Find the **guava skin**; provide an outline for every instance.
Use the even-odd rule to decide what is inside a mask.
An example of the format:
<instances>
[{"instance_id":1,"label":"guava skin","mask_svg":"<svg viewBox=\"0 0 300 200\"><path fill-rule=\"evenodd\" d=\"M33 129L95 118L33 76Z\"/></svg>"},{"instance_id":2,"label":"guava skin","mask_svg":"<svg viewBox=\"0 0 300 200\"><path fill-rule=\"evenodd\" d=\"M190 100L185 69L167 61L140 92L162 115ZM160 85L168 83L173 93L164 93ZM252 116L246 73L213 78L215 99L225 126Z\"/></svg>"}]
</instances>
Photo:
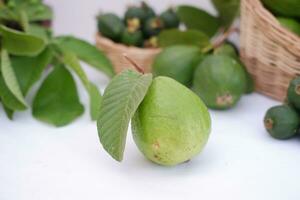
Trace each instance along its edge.
<instances>
[{"instance_id":1,"label":"guava skin","mask_svg":"<svg viewBox=\"0 0 300 200\"><path fill-rule=\"evenodd\" d=\"M214 109L223 110L228 109L236 105L239 100L246 90L247 86L247 79L245 71L241 65L234 59L228 56L224 55L211 55L206 57L202 63L196 68L194 76L194 80L193 91L198 95L199 95L208 107Z\"/></svg>"},{"instance_id":2,"label":"guava skin","mask_svg":"<svg viewBox=\"0 0 300 200\"><path fill-rule=\"evenodd\" d=\"M146 96L136 112L132 120L132 128L133 138L139 149L148 159L158 164L166 166L173 166L189 160L201 152L208 140L211 128L211 122L210 115L207 108L200 98L187 88L171 78L165 77L158 77L154 79L148 91Z\"/></svg>"}]
</instances>

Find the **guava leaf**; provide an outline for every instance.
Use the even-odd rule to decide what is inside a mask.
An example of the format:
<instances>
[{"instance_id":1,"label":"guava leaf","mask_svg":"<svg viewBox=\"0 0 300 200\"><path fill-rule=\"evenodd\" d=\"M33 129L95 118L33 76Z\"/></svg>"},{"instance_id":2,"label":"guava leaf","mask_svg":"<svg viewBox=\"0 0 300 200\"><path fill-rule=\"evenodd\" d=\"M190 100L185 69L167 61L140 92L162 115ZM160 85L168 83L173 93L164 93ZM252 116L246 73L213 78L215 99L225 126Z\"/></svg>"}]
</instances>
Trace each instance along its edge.
<instances>
[{"instance_id":1,"label":"guava leaf","mask_svg":"<svg viewBox=\"0 0 300 200\"><path fill-rule=\"evenodd\" d=\"M55 39L56 42L63 48L74 53L79 59L85 62L99 70L103 72L110 77L114 76L114 71L111 63L109 60L102 51L99 50L94 46L84 41L71 36L60 36Z\"/></svg>"},{"instance_id":2,"label":"guava leaf","mask_svg":"<svg viewBox=\"0 0 300 200\"><path fill-rule=\"evenodd\" d=\"M8 54L6 50L4 49L2 49L1 54L1 71L3 78L5 84L9 90L15 97L18 101L26 107L26 102L20 88L19 82L18 81L13 68L11 65L10 59Z\"/></svg>"},{"instance_id":3,"label":"guava leaf","mask_svg":"<svg viewBox=\"0 0 300 200\"><path fill-rule=\"evenodd\" d=\"M90 83L90 88L89 92L90 100L90 113L92 120L97 120L99 116L101 103L102 102L102 98L101 94L98 89L96 85L92 83Z\"/></svg>"},{"instance_id":4,"label":"guava leaf","mask_svg":"<svg viewBox=\"0 0 300 200\"><path fill-rule=\"evenodd\" d=\"M70 72L64 67L64 66L60 65L55 67L53 71L52 71L44 81L38 91L34 99L32 107L32 113L35 118L41 121L60 127L68 124L72 122L84 112L84 106L80 103L76 86L75 82Z\"/></svg>"},{"instance_id":5,"label":"guava leaf","mask_svg":"<svg viewBox=\"0 0 300 200\"><path fill-rule=\"evenodd\" d=\"M212 0L212 2L217 11L218 11L220 20L221 20L223 26L226 28L230 27L232 23L233 23L239 12L240 2L240 0Z\"/></svg>"},{"instance_id":6,"label":"guava leaf","mask_svg":"<svg viewBox=\"0 0 300 200\"><path fill-rule=\"evenodd\" d=\"M53 17L53 13L52 9L48 6L42 3L27 3L23 5L22 8L27 13L29 21L36 21L51 20Z\"/></svg>"},{"instance_id":7,"label":"guava leaf","mask_svg":"<svg viewBox=\"0 0 300 200\"><path fill-rule=\"evenodd\" d=\"M49 29L39 25L34 24L30 24L28 28L28 33L32 35L36 36L43 39L47 42L49 41L51 35L51 31Z\"/></svg>"},{"instance_id":8,"label":"guava leaf","mask_svg":"<svg viewBox=\"0 0 300 200\"><path fill-rule=\"evenodd\" d=\"M20 83L20 87L23 94L25 96L33 85L34 84L40 79L43 72L46 67L51 62L53 55L52 50L48 49L47 47L44 51L35 57L17 56L12 57L11 60L12 66L14 70L19 83Z\"/></svg>"},{"instance_id":9,"label":"guava leaf","mask_svg":"<svg viewBox=\"0 0 300 200\"><path fill-rule=\"evenodd\" d=\"M7 107L3 104L3 107L7 117L11 120L13 119L13 117L14 111L11 109Z\"/></svg>"},{"instance_id":10,"label":"guava leaf","mask_svg":"<svg viewBox=\"0 0 300 200\"><path fill-rule=\"evenodd\" d=\"M33 35L18 31L15 30L1 25L0 28L0 32L2 36L2 45L10 54L24 56L34 56L40 53L45 47L46 43L44 39Z\"/></svg>"},{"instance_id":11,"label":"guava leaf","mask_svg":"<svg viewBox=\"0 0 300 200\"><path fill-rule=\"evenodd\" d=\"M14 96L6 85L3 78L1 74L0 75L0 95L3 105L12 110L24 110L28 107L23 103L21 102Z\"/></svg>"},{"instance_id":12,"label":"guava leaf","mask_svg":"<svg viewBox=\"0 0 300 200\"><path fill-rule=\"evenodd\" d=\"M182 22L183 22L188 29L194 29L202 31L210 37L214 36L220 27L220 23L217 17L213 16L205 11L201 9L191 6L185 5L181 5L183 6L179 6L177 10L177 14Z\"/></svg>"},{"instance_id":13,"label":"guava leaf","mask_svg":"<svg viewBox=\"0 0 300 200\"><path fill-rule=\"evenodd\" d=\"M118 161L122 161L125 145L128 127L130 119L132 118L139 105L142 101L146 94L148 89L152 82L152 74L147 74L143 75L137 72L131 70L127 70L114 77L110 83L107 87L104 93L99 116L97 123L98 127L98 132L100 141L104 148L114 159Z\"/></svg>"},{"instance_id":14,"label":"guava leaf","mask_svg":"<svg viewBox=\"0 0 300 200\"><path fill-rule=\"evenodd\" d=\"M96 86L91 83L88 79L88 78L86 74L82 68L78 59L75 54L71 53L73 52L63 51L63 58L65 65L69 66L77 75L79 77L83 84L89 96L90 100L90 113L92 121L97 119L96 117L98 110L97 108L100 108L100 104L102 102L98 99L102 97L101 96L98 90Z\"/></svg>"},{"instance_id":15,"label":"guava leaf","mask_svg":"<svg viewBox=\"0 0 300 200\"><path fill-rule=\"evenodd\" d=\"M182 31L175 29L171 29L173 30L166 30L160 33L158 37L158 42L160 47L166 47L176 45L191 45L199 47L201 49L211 46L211 44L209 39L207 35L202 32L197 30L192 30Z\"/></svg>"}]
</instances>

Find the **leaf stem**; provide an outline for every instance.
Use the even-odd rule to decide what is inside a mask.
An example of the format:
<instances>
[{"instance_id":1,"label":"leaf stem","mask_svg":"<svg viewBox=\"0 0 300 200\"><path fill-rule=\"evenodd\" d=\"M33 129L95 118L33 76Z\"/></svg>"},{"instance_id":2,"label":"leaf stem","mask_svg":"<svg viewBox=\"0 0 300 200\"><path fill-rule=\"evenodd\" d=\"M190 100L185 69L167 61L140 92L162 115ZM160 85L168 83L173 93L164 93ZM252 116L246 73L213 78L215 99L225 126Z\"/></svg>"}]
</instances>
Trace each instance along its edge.
<instances>
[{"instance_id":1,"label":"leaf stem","mask_svg":"<svg viewBox=\"0 0 300 200\"><path fill-rule=\"evenodd\" d=\"M123 54L124 58L131 64L134 66L137 71L143 74L145 74L145 72L143 68L138 65L138 64L125 54Z\"/></svg>"}]
</instances>

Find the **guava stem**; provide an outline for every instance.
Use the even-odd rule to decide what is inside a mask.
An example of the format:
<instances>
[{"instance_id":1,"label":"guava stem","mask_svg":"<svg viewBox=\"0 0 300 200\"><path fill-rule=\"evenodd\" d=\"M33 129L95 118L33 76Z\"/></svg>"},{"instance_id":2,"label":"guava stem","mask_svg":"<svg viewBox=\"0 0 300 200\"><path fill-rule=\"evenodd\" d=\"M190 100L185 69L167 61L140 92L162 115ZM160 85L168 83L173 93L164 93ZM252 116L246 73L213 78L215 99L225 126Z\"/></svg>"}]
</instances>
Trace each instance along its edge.
<instances>
[{"instance_id":1,"label":"guava stem","mask_svg":"<svg viewBox=\"0 0 300 200\"><path fill-rule=\"evenodd\" d=\"M125 54L123 54L124 58L131 64L135 67L137 71L143 74L145 74L145 72L143 68L142 68L134 61Z\"/></svg>"},{"instance_id":2,"label":"guava stem","mask_svg":"<svg viewBox=\"0 0 300 200\"><path fill-rule=\"evenodd\" d=\"M221 36L217 38L213 44L213 49L215 49L221 46L228 38L231 34L237 32L237 33L239 32L239 28L235 27L232 27L227 30L227 31L220 35Z\"/></svg>"}]
</instances>

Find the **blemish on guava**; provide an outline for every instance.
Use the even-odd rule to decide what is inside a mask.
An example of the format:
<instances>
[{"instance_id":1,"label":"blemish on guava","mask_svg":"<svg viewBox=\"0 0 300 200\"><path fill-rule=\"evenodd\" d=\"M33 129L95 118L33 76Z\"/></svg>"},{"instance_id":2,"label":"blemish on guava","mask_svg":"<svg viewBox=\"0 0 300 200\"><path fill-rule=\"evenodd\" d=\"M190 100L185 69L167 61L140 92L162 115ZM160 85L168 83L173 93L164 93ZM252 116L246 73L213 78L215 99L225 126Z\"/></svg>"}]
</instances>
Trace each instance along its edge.
<instances>
[{"instance_id":1,"label":"blemish on guava","mask_svg":"<svg viewBox=\"0 0 300 200\"><path fill-rule=\"evenodd\" d=\"M152 144L152 148L155 150L158 150L160 147L160 145L158 141L156 141Z\"/></svg>"},{"instance_id":2,"label":"blemish on guava","mask_svg":"<svg viewBox=\"0 0 300 200\"><path fill-rule=\"evenodd\" d=\"M269 118L267 119L266 119L264 123L267 130L271 130L273 127L274 122L273 121L273 120Z\"/></svg>"},{"instance_id":3,"label":"blemish on guava","mask_svg":"<svg viewBox=\"0 0 300 200\"><path fill-rule=\"evenodd\" d=\"M227 93L223 94L225 95L221 95L217 97L216 102L218 105L223 106L232 105L233 103L233 98L231 94Z\"/></svg>"},{"instance_id":4,"label":"blemish on guava","mask_svg":"<svg viewBox=\"0 0 300 200\"><path fill-rule=\"evenodd\" d=\"M300 95L300 84L298 84L297 86L296 84L295 90L296 94Z\"/></svg>"}]
</instances>

